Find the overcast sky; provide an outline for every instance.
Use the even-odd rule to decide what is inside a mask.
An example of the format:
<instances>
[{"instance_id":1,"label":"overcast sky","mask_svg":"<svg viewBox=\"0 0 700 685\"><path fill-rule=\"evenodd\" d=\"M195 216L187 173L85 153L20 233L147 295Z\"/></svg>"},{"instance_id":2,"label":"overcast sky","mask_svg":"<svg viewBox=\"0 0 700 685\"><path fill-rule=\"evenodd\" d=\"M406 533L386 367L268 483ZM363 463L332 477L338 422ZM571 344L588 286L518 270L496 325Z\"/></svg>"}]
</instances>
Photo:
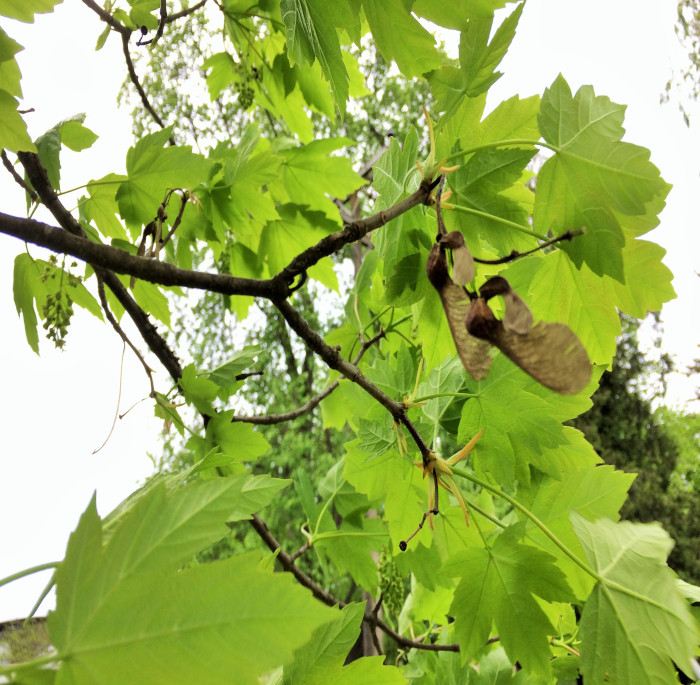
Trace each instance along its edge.
<instances>
[{"instance_id":1,"label":"overcast sky","mask_svg":"<svg viewBox=\"0 0 700 685\"><path fill-rule=\"evenodd\" d=\"M160 425L152 416L152 407L145 401L118 424L107 446L96 455L92 454L109 433L117 401L122 344L110 327L78 312L70 329L66 352L57 352L43 339L39 358L28 347L12 298L12 262L24 248L18 241L0 235L0 319L3 333L4 381L0 404L3 438L0 453L0 577L64 556L66 539L96 490L100 514L106 514L153 470L146 452L156 450ZM618 103L627 104L626 140L648 147L664 178L674 185L663 213L661 227L650 236L668 250L666 264L672 269L679 298L664 309L665 347L686 364L697 354L700 281L696 274L700 244L696 204L700 195L700 111L694 106L695 126L686 128L675 104L661 106L658 99L673 68L681 68L685 56L674 35L675 3L652 0L536 0L531 0L525 9L513 46L500 68L506 75L492 88L492 102L511 96L541 94L561 71L574 90L586 83ZM91 11L77 0L66 0L53 15L40 16L34 26L0 21L6 32L27 48L18 56L23 75L24 107L36 110L27 116L33 138L73 113L88 112L86 124L101 137L91 150L78 154L63 150L62 186L69 189L110 172L123 172L125 153L131 142L129 113L116 109L116 95L125 74L119 39L113 34L101 52L92 50L102 27ZM0 588L0 621L26 615L49 577L46 573ZM141 367L127 349L122 392L122 410L148 394L149 386ZM0 169L1 212L25 215L24 197ZM672 386L673 401L679 404L691 396L695 382L678 378ZM166 372L158 370L159 390L169 388ZM68 208L74 207L77 195L67 200Z\"/></svg>"}]
</instances>

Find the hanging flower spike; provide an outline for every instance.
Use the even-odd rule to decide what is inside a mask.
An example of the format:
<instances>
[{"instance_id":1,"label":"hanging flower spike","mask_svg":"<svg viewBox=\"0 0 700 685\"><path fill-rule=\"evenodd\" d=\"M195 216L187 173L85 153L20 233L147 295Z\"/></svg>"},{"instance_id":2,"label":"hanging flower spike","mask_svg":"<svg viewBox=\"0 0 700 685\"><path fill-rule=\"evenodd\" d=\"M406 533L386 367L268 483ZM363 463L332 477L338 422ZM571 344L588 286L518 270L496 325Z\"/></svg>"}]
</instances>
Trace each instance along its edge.
<instances>
[{"instance_id":1,"label":"hanging flower spike","mask_svg":"<svg viewBox=\"0 0 700 685\"><path fill-rule=\"evenodd\" d=\"M484 431L482 428L463 448L450 458L446 460L438 456L433 452L429 452L427 462L415 462L415 465L423 469L423 477L430 475L437 479L437 483L442 487L455 496L461 507L464 514L466 525L469 526L469 516L467 507L459 488L452 478L453 473L450 467L465 459L474 449L479 440L483 435ZM429 520L430 526L434 531L433 516L436 494L431 486L429 490Z\"/></svg>"},{"instance_id":2,"label":"hanging flower spike","mask_svg":"<svg viewBox=\"0 0 700 685\"><path fill-rule=\"evenodd\" d=\"M459 168L459 164L449 167L444 166L448 158L443 158L440 162L436 163L435 158L435 139L432 121L426 108L423 106L423 112L427 122L430 144L430 151L428 157L422 165L419 161L415 161L417 166L422 175L423 180L430 181L438 174L451 172Z\"/></svg>"},{"instance_id":3,"label":"hanging flower spike","mask_svg":"<svg viewBox=\"0 0 700 685\"><path fill-rule=\"evenodd\" d=\"M453 466L467 457L472 452L480 438L483 437L484 429L481 429L463 448L454 455L445 461L448 465Z\"/></svg>"},{"instance_id":4,"label":"hanging flower spike","mask_svg":"<svg viewBox=\"0 0 700 685\"><path fill-rule=\"evenodd\" d=\"M418 368L416 378L415 384L410 396L405 395L403 399L403 404L406 409L408 409L425 405L426 403L425 401L421 402L415 402L416 397L420 378L423 366L424 357L421 357Z\"/></svg>"}]
</instances>

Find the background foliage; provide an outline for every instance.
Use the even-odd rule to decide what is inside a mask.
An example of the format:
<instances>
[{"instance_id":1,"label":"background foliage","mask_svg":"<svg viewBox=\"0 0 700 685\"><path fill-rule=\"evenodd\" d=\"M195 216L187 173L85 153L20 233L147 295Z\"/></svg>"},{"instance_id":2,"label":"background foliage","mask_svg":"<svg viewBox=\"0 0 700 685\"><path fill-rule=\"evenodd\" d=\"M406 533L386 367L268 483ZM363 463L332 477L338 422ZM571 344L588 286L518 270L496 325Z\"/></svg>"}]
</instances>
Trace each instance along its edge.
<instances>
[{"instance_id":1,"label":"background foliage","mask_svg":"<svg viewBox=\"0 0 700 685\"><path fill-rule=\"evenodd\" d=\"M406 2L298 0L181 4L145 0L122 6L84 1L106 24L97 44L121 39L130 76L123 97L135 99L135 144L126 154L126 174L89 181L73 214L60 197L60 148L85 149L96 139L78 115L31 142L15 98L21 95L14 40L0 33L3 157L28 195L29 219L0 214L0 231L87 263L85 271L59 256L43 261L25 251L15 263L14 297L31 346L38 351L39 321L57 345L63 344L75 303L110 323L120 336L122 317L131 317L150 352L172 377L172 387L156 387L146 360L155 412L171 430L161 473L103 520L88 506L54 575L58 603L48 622L52 653L1 670L17 682L229 682L234 672L237 682L552 682L674 683L678 668L689 676L698 634L686 598L697 599L697 588L678 582L666 565L672 540L657 524L619 522L620 512L636 521L661 520L679 541L673 567L693 582L693 427L673 412L653 415L636 382L648 373L629 318L610 374L620 329L618 310L639 318L674 296L661 247L640 238L655 226L668 189L645 149L622 140L624 108L586 86L574 94L562 75L539 97L511 97L485 115L485 97L525 9L511 3L495 28L492 5L465 0L448 9L430 0ZM479 264L468 289L475 292L490 275L505 276L539 320L563 323L577 333L594 365L592 379L582 391L562 396L542 386L499 352L488 375L475 381L462 368L441 299L424 272L440 214L431 190L451 164L442 214L448 229L460 231ZM461 32L458 59L449 59L415 16ZM22 6L0 0L0 13L26 21L57 3L35 0ZM444 459L483 432L466 462ZM566 351L540 349L539 360L556 368ZM435 464L442 465L439 503L432 501ZM49 211L51 227L32 218L39 203ZM600 460L641 473L636 480Z\"/></svg>"}]
</instances>

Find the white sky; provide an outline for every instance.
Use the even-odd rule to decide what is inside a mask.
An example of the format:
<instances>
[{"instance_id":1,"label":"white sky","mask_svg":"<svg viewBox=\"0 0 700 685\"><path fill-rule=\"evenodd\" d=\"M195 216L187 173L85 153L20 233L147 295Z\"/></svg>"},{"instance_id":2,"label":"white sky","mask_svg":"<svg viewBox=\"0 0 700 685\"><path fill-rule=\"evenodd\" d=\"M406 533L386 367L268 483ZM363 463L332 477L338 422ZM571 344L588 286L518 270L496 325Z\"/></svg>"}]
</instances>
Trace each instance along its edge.
<instances>
[{"instance_id":1,"label":"white sky","mask_svg":"<svg viewBox=\"0 0 700 685\"><path fill-rule=\"evenodd\" d=\"M148 401L141 404L117 425L108 445L97 455L91 455L109 433L118 394L121 342L111 328L78 311L68 336L67 351L60 353L42 339L40 358L29 349L12 298L12 262L24 245L13 239L0 236L0 319L3 323L4 391L0 396L0 413L3 437L0 458L0 577L63 557L67 538L96 489L101 514L107 513L153 471L146 450L156 451L159 427ZM616 102L627 104L626 140L651 148L653 160L673 187L659 228L650 236L669 250L665 263L672 269L679 298L664 308L665 347L685 363L698 355L700 301L698 212L695 207L700 195L700 108L694 106L695 125L687 130L674 104L661 106L658 100L673 67L682 66L685 56L674 35L675 2L652 0L530 0L525 10L512 48L501 66L504 76L492 89L493 99L541 94L561 70L574 91L586 83ZM92 149L78 154L63 150L62 186L69 189L110 172L123 172L125 153L131 142L129 113L116 110L116 94L126 73L119 39L113 34L101 52L92 50L102 25L79 0L66 0L53 15L39 16L34 26L1 20L4 30L27 49L19 55L24 95L22 106L37 110L26 116L33 138L73 113L88 112L86 124L101 137ZM0 588L0 621L25 616L49 577L45 573ZM148 393L147 379L133 355L127 349L121 411ZM0 169L0 211L24 216L24 197L4 169ZM697 380L675 379L672 386L673 400L679 404L691 396ZM161 390L169 388L166 373L154 362Z\"/></svg>"}]
</instances>

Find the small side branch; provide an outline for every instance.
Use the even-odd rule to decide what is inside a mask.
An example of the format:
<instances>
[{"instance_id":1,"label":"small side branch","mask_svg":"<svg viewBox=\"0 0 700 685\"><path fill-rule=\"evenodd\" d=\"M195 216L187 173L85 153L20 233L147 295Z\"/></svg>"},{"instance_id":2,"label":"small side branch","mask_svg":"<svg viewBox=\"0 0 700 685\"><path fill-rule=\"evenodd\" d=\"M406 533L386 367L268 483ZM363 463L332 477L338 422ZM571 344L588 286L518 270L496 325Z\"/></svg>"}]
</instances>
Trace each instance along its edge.
<instances>
[{"instance_id":1,"label":"small side branch","mask_svg":"<svg viewBox=\"0 0 700 685\"><path fill-rule=\"evenodd\" d=\"M425 204L429 197L432 185L424 181L416 191L391 207L361 220L350 223L342 230L325 237L316 244L305 250L295 257L274 279L279 279L288 284L293 282L297 276L303 273L323 258L332 255L346 245L359 240L368 233L381 227L390 221L420 204Z\"/></svg>"},{"instance_id":2,"label":"small side branch","mask_svg":"<svg viewBox=\"0 0 700 685\"><path fill-rule=\"evenodd\" d=\"M295 566L293 557L281 548L280 544L271 533L266 524L257 514L253 514L251 525L266 545L273 553L277 553L277 558L284 570L294 575L299 583L310 590L314 596L328 606L342 608L348 604L316 584L313 579ZM401 647L405 649L413 648L428 651L443 651L458 652L460 647L456 644L446 645L426 643L418 640L411 640L400 635L375 615L370 612L363 617L363 621L367 622L373 627L377 627L387 634Z\"/></svg>"},{"instance_id":3,"label":"small side branch","mask_svg":"<svg viewBox=\"0 0 700 685\"><path fill-rule=\"evenodd\" d=\"M578 236L585 234L585 229L569 230L562 234L544 242L532 249L522 252L514 250L508 255L502 258L491 260L486 260L473 257L474 262L493 265L508 263L517 259L534 253L559 242L565 241L569 241Z\"/></svg>"},{"instance_id":4,"label":"small side branch","mask_svg":"<svg viewBox=\"0 0 700 685\"><path fill-rule=\"evenodd\" d=\"M106 23L112 28L123 36L124 35L130 35L131 30L119 22L108 12L101 7L93 0L83 0L84 4L91 9Z\"/></svg>"},{"instance_id":5,"label":"small side branch","mask_svg":"<svg viewBox=\"0 0 700 685\"><path fill-rule=\"evenodd\" d=\"M251 521L251 525L269 549L273 552L278 552L277 558L285 571L292 573L300 584L309 589L315 597L330 607L336 606L343 607L347 604L336 597L326 590L317 585L312 578L296 567L292 558L286 551L282 549L280 544L274 537L269 530L266 524L257 514L253 514Z\"/></svg>"},{"instance_id":6,"label":"small side branch","mask_svg":"<svg viewBox=\"0 0 700 685\"><path fill-rule=\"evenodd\" d=\"M37 201L37 193L31 188L27 184L22 177L18 174L7 155L6 151L3 148L1 156L3 164L18 185L24 189L29 195L33 203Z\"/></svg>"},{"instance_id":7,"label":"small side branch","mask_svg":"<svg viewBox=\"0 0 700 685\"><path fill-rule=\"evenodd\" d=\"M145 108L151 115L155 122L162 128L166 127L164 123L152 106L140 82L130 55L129 46L130 33L122 33L122 47L130 79L137 91ZM172 135L169 140L171 145L176 144Z\"/></svg>"},{"instance_id":8,"label":"small side branch","mask_svg":"<svg viewBox=\"0 0 700 685\"><path fill-rule=\"evenodd\" d=\"M365 377L358 367L342 358L338 349L328 345L323 339L308 323L294 307L286 300L272 299L273 302L292 329L306 343L307 347L317 354L331 369L339 371L343 376L359 385L371 396L388 410L396 421L403 421L405 413L405 408L403 404L392 399Z\"/></svg>"},{"instance_id":9,"label":"small side branch","mask_svg":"<svg viewBox=\"0 0 700 685\"><path fill-rule=\"evenodd\" d=\"M101 275L97 275L97 279L99 299L106 317L114 329L126 345L130 347L143 366L148 377L151 390L150 396L155 398L156 394L152 374L152 370L148 365L138 349L131 341L123 330L113 314L109 306L104 288L104 281Z\"/></svg>"},{"instance_id":10,"label":"small side branch","mask_svg":"<svg viewBox=\"0 0 700 685\"><path fill-rule=\"evenodd\" d=\"M303 405L295 409L285 413L254 416L234 416L231 422L240 422L261 425L271 425L293 420L301 416L314 409L320 402L331 394L339 385L340 379L336 379L318 394L311 398ZM386 334L382 331L371 339L363 342L361 349L353 360L352 364L357 365L366 351Z\"/></svg>"}]
</instances>

